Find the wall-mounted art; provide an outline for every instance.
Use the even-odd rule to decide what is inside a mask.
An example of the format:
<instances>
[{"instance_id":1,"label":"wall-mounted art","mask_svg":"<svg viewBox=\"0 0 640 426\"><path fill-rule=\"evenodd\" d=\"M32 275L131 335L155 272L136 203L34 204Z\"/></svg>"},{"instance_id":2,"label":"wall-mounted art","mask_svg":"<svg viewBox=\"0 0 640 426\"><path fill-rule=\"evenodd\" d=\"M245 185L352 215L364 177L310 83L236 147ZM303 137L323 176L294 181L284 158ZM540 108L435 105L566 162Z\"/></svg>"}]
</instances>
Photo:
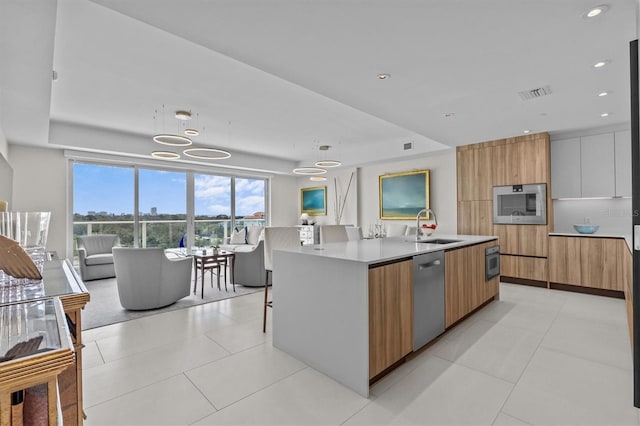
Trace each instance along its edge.
<instances>
[{"instance_id":1,"label":"wall-mounted art","mask_svg":"<svg viewBox=\"0 0 640 426\"><path fill-rule=\"evenodd\" d=\"M392 174L388 174L379 176L379 213L381 219L414 219L420 210L430 207L429 174L429 170L421 170Z\"/></svg>"},{"instance_id":2,"label":"wall-mounted art","mask_svg":"<svg viewBox=\"0 0 640 426\"><path fill-rule=\"evenodd\" d=\"M318 216L327 215L326 208L327 203L326 186L320 186L322 187L302 188L300 196L301 204L301 213L306 213L309 215Z\"/></svg>"}]
</instances>

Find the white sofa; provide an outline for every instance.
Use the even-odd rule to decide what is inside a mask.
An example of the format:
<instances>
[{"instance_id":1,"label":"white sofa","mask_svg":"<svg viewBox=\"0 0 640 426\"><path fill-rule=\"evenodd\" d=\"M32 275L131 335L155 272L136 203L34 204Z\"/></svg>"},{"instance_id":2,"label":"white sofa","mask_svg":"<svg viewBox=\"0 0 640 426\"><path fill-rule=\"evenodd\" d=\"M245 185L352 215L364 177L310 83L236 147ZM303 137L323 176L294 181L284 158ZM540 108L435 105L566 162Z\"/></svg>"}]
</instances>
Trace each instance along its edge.
<instances>
[{"instance_id":1,"label":"white sofa","mask_svg":"<svg viewBox=\"0 0 640 426\"><path fill-rule=\"evenodd\" d=\"M251 226L249 227L244 227L238 231L234 231L232 235L228 237L224 244L219 245L221 249L236 252L248 252L255 249L262 237L264 227L260 226Z\"/></svg>"},{"instance_id":2,"label":"white sofa","mask_svg":"<svg viewBox=\"0 0 640 426\"><path fill-rule=\"evenodd\" d=\"M192 256L175 259L168 259L163 248L143 248L115 247L113 252L118 292L121 305L127 310L143 310L159 308L172 304L190 294L190 289L192 273Z\"/></svg>"}]
</instances>

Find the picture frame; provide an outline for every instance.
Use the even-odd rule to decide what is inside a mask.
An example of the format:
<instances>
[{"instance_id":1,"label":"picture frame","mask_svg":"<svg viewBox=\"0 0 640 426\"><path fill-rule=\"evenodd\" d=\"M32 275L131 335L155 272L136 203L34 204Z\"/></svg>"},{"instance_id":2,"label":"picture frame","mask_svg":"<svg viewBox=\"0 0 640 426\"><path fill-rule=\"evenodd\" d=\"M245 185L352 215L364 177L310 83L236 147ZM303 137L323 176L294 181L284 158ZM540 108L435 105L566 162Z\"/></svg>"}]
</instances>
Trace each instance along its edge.
<instances>
[{"instance_id":1,"label":"picture frame","mask_svg":"<svg viewBox=\"0 0 640 426\"><path fill-rule=\"evenodd\" d=\"M379 213L380 219L395 219L402 220L415 219L417 214L423 209L430 208L430 173L428 169L383 175L379 175Z\"/></svg>"},{"instance_id":2,"label":"picture frame","mask_svg":"<svg viewBox=\"0 0 640 426\"><path fill-rule=\"evenodd\" d=\"M301 213L306 213L311 216L323 216L327 214L327 195L326 186L319 186L321 187L301 188L300 193Z\"/></svg>"}]
</instances>

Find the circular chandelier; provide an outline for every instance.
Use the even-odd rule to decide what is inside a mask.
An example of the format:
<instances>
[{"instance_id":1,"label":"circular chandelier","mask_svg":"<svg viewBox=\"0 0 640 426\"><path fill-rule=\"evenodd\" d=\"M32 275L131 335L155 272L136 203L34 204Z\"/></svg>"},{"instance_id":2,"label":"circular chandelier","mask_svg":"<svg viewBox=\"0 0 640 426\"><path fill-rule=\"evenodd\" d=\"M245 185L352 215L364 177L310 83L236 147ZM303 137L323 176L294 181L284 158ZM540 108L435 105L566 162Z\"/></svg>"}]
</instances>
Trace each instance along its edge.
<instances>
[{"instance_id":1,"label":"circular chandelier","mask_svg":"<svg viewBox=\"0 0 640 426\"><path fill-rule=\"evenodd\" d=\"M158 143L165 145L174 146L188 146L192 144L192 140L188 137L175 134L158 134L153 136L153 140Z\"/></svg>"},{"instance_id":2,"label":"circular chandelier","mask_svg":"<svg viewBox=\"0 0 640 426\"><path fill-rule=\"evenodd\" d=\"M315 166L324 168L328 168L337 167L343 164L339 161L335 160L320 160L315 163Z\"/></svg>"},{"instance_id":3,"label":"circular chandelier","mask_svg":"<svg viewBox=\"0 0 640 426\"><path fill-rule=\"evenodd\" d=\"M230 158L231 154L227 151L219 149L201 147L203 148L193 148L185 149L183 152L186 156L199 159L217 160Z\"/></svg>"},{"instance_id":4,"label":"circular chandelier","mask_svg":"<svg viewBox=\"0 0 640 426\"><path fill-rule=\"evenodd\" d=\"M152 157L160 159L179 159L180 155L177 153L169 151L153 151L151 154Z\"/></svg>"},{"instance_id":5,"label":"circular chandelier","mask_svg":"<svg viewBox=\"0 0 640 426\"><path fill-rule=\"evenodd\" d=\"M327 173L327 170L322 168L316 167L301 167L293 169L293 173L295 174L304 175L319 175Z\"/></svg>"}]
</instances>

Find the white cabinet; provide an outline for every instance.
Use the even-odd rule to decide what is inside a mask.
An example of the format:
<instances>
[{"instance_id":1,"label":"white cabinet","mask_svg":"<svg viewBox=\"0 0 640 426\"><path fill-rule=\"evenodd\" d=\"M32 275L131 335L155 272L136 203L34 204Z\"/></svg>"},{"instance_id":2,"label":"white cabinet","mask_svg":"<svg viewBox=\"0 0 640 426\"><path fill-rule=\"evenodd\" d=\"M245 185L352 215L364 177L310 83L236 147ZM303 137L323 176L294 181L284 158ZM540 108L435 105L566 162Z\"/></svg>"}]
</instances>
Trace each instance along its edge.
<instances>
[{"instance_id":1,"label":"white cabinet","mask_svg":"<svg viewBox=\"0 0 640 426\"><path fill-rule=\"evenodd\" d=\"M573 138L571 139L553 141L551 144L551 188L552 198L581 198L581 169L580 146L580 138Z\"/></svg>"},{"instance_id":2,"label":"white cabinet","mask_svg":"<svg viewBox=\"0 0 640 426\"><path fill-rule=\"evenodd\" d=\"M300 235L300 239L303 245L313 245L314 243L314 226L312 225L299 225L298 227L297 225Z\"/></svg>"},{"instance_id":3,"label":"white cabinet","mask_svg":"<svg viewBox=\"0 0 640 426\"><path fill-rule=\"evenodd\" d=\"M615 132L614 136L615 144L615 183L616 191L615 195L619 197L631 197L631 185L632 181L631 172L631 131L624 131L622 132Z\"/></svg>"},{"instance_id":4,"label":"white cabinet","mask_svg":"<svg viewBox=\"0 0 640 426\"><path fill-rule=\"evenodd\" d=\"M581 169L582 197L609 197L615 195L615 153L613 133L604 134L582 137L580 138L581 144L580 156L581 160Z\"/></svg>"},{"instance_id":5,"label":"white cabinet","mask_svg":"<svg viewBox=\"0 0 640 426\"><path fill-rule=\"evenodd\" d=\"M630 131L617 132L560 140L554 140L551 144L551 192L552 198L575 198L627 196L631 196L631 148Z\"/></svg>"}]
</instances>

